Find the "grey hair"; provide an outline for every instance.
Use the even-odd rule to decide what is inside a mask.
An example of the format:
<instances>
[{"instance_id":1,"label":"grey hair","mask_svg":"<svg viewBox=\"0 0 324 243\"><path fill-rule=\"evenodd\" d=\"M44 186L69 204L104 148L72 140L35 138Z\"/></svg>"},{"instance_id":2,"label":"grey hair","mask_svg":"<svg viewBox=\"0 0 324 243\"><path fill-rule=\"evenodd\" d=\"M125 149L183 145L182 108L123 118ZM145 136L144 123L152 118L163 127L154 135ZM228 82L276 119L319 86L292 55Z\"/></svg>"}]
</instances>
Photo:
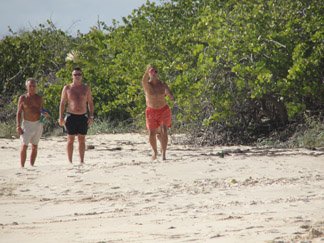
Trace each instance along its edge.
<instances>
[{"instance_id":1,"label":"grey hair","mask_svg":"<svg viewBox=\"0 0 324 243\"><path fill-rule=\"evenodd\" d=\"M29 81L30 82L37 83L36 79L32 78L28 78L25 82L26 87Z\"/></svg>"}]
</instances>

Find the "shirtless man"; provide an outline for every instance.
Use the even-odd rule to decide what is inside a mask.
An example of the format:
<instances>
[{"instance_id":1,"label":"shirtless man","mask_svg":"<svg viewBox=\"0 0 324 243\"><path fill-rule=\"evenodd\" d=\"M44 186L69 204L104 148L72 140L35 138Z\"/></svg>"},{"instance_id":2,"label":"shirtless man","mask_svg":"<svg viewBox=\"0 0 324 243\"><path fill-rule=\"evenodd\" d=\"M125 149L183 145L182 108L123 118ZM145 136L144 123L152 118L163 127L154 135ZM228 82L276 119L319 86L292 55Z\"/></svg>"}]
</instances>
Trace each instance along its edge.
<instances>
[{"instance_id":1,"label":"shirtless man","mask_svg":"<svg viewBox=\"0 0 324 243\"><path fill-rule=\"evenodd\" d=\"M19 134L22 141L22 144L20 152L20 159L21 167L23 168L25 164L27 152L28 144L31 143L32 145L32 149L30 157L30 163L33 167L37 156L37 146L43 131L43 126L40 121L41 111L43 108L43 101L42 97L36 94L36 80L32 78L28 78L25 82L27 93L19 97L17 112L16 116L17 132Z\"/></svg>"},{"instance_id":2,"label":"shirtless man","mask_svg":"<svg viewBox=\"0 0 324 243\"><path fill-rule=\"evenodd\" d=\"M73 146L76 135L78 137L79 149L79 155L81 164L85 163L84 162L85 146L85 137L87 133L88 127L90 125L93 123L94 115L94 107L92 95L90 87L82 83L82 70L79 68L74 68L72 72L72 76L73 82L65 86L62 91L59 112L59 126L65 126L67 133L67 153L69 162L72 163L73 151ZM67 102L67 113L64 119L64 113L66 104Z\"/></svg>"},{"instance_id":3,"label":"shirtless man","mask_svg":"<svg viewBox=\"0 0 324 243\"><path fill-rule=\"evenodd\" d=\"M171 112L169 107L164 96L168 96L174 102L174 97L172 93L167 84L159 80L157 73L157 69L150 65L149 65L145 72L142 80L142 84L144 91L146 99L146 126L149 132L149 141L153 151L152 160L157 159L157 143L156 136L159 140L161 145L162 159L166 161L166 153L168 141L168 130L171 126Z\"/></svg>"}]
</instances>

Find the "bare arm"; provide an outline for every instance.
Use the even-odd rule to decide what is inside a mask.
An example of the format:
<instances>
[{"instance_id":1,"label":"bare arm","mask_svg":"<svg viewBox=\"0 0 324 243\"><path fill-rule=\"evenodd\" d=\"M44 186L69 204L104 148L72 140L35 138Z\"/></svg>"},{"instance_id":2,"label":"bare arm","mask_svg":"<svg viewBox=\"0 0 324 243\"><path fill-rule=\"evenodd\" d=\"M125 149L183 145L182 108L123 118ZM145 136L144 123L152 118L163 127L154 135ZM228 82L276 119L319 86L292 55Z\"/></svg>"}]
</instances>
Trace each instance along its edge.
<instances>
[{"instance_id":1,"label":"bare arm","mask_svg":"<svg viewBox=\"0 0 324 243\"><path fill-rule=\"evenodd\" d=\"M64 115L65 107L67 100L66 86L65 85L62 91L60 104L59 111L59 125L62 126L64 125Z\"/></svg>"},{"instance_id":2,"label":"bare arm","mask_svg":"<svg viewBox=\"0 0 324 243\"><path fill-rule=\"evenodd\" d=\"M40 97L41 102L40 106L42 110L44 107L44 102L42 97Z\"/></svg>"},{"instance_id":3,"label":"bare arm","mask_svg":"<svg viewBox=\"0 0 324 243\"><path fill-rule=\"evenodd\" d=\"M146 70L143 76L142 81L142 85L144 89L144 91L146 91L148 86L149 78L149 70L151 67L151 65L148 65Z\"/></svg>"},{"instance_id":4,"label":"bare arm","mask_svg":"<svg viewBox=\"0 0 324 243\"><path fill-rule=\"evenodd\" d=\"M41 106L40 104L41 109L41 113L43 113L44 105L44 101L42 97L41 98Z\"/></svg>"},{"instance_id":5,"label":"bare arm","mask_svg":"<svg viewBox=\"0 0 324 243\"><path fill-rule=\"evenodd\" d=\"M171 100L175 102L175 100L173 94L167 84L165 84L165 95L167 95Z\"/></svg>"},{"instance_id":6,"label":"bare arm","mask_svg":"<svg viewBox=\"0 0 324 243\"><path fill-rule=\"evenodd\" d=\"M44 109L44 101L42 97L41 98L41 114L47 118L51 117L50 116L48 112Z\"/></svg>"},{"instance_id":7,"label":"bare arm","mask_svg":"<svg viewBox=\"0 0 324 243\"><path fill-rule=\"evenodd\" d=\"M88 87L87 98L88 107L89 111L89 118L88 123L92 124L91 123L93 122L94 116L94 106L92 94L91 89L92 88Z\"/></svg>"},{"instance_id":8,"label":"bare arm","mask_svg":"<svg viewBox=\"0 0 324 243\"><path fill-rule=\"evenodd\" d=\"M23 108L24 96L20 96L18 103L17 111L16 116L16 125L17 129L16 129L19 135L21 135L23 132L21 126L22 116Z\"/></svg>"}]
</instances>

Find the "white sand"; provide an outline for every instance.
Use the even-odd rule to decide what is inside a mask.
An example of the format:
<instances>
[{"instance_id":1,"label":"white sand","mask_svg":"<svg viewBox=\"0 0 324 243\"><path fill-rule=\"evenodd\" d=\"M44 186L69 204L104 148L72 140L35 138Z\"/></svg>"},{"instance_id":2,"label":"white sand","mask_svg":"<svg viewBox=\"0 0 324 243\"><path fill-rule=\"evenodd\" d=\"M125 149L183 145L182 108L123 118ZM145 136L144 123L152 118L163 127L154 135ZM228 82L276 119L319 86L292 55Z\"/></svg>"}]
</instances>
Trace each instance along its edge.
<instances>
[{"instance_id":1,"label":"white sand","mask_svg":"<svg viewBox=\"0 0 324 243\"><path fill-rule=\"evenodd\" d=\"M46 138L40 141L39 152L35 167L31 167L27 158L25 169L20 169L19 158L20 140L0 139L0 227L0 242L6 243L51 242L94 242L98 243L111 242L324 242L324 150L311 151L304 149L260 149L249 147L192 147L177 143L181 140L175 135L170 139L167 160L151 161L150 150L146 134L120 134L88 136L87 145L94 145L94 149L86 151L86 164L80 167L76 148L74 154L74 164L70 165L67 161L65 149L65 137ZM224 149L232 150L222 158L216 154ZM245 153L238 153L238 148Z\"/></svg>"}]
</instances>

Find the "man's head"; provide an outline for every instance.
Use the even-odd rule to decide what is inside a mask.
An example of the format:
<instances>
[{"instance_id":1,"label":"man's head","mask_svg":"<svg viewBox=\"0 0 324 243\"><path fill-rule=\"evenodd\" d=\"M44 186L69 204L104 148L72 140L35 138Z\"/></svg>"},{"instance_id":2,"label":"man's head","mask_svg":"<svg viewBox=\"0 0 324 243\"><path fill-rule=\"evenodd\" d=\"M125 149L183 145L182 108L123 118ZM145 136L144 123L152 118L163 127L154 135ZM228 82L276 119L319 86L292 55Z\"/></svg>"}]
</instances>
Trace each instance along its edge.
<instances>
[{"instance_id":1,"label":"man's head","mask_svg":"<svg viewBox=\"0 0 324 243\"><path fill-rule=\"evenodd\" d=\"M150 67L148 71L150 77L152 78L157 76L157 71L155 67Z\"/></svg>"},{"instance_id":2,"label":"man's head","mask_svg":"<svg viewBox=\"0 0 324 243\"><path fill-rule=\"evenodd\" d=\"M81 80L82 78L82 72L81 68L77 67L75 67L72 72L72 76L73 80Z\"/></svg>"},{"instance_id":3,"label":"man's head","mask_svg":"<svg viewBox=\"0 0 324 243\"><path fill-rule=\"evenodd\" d=\"M31 94L35 94L36 92L37 83L35 79L31 78L28 78L25 83L27 92Z\"/></svg>"}]
</instances>

